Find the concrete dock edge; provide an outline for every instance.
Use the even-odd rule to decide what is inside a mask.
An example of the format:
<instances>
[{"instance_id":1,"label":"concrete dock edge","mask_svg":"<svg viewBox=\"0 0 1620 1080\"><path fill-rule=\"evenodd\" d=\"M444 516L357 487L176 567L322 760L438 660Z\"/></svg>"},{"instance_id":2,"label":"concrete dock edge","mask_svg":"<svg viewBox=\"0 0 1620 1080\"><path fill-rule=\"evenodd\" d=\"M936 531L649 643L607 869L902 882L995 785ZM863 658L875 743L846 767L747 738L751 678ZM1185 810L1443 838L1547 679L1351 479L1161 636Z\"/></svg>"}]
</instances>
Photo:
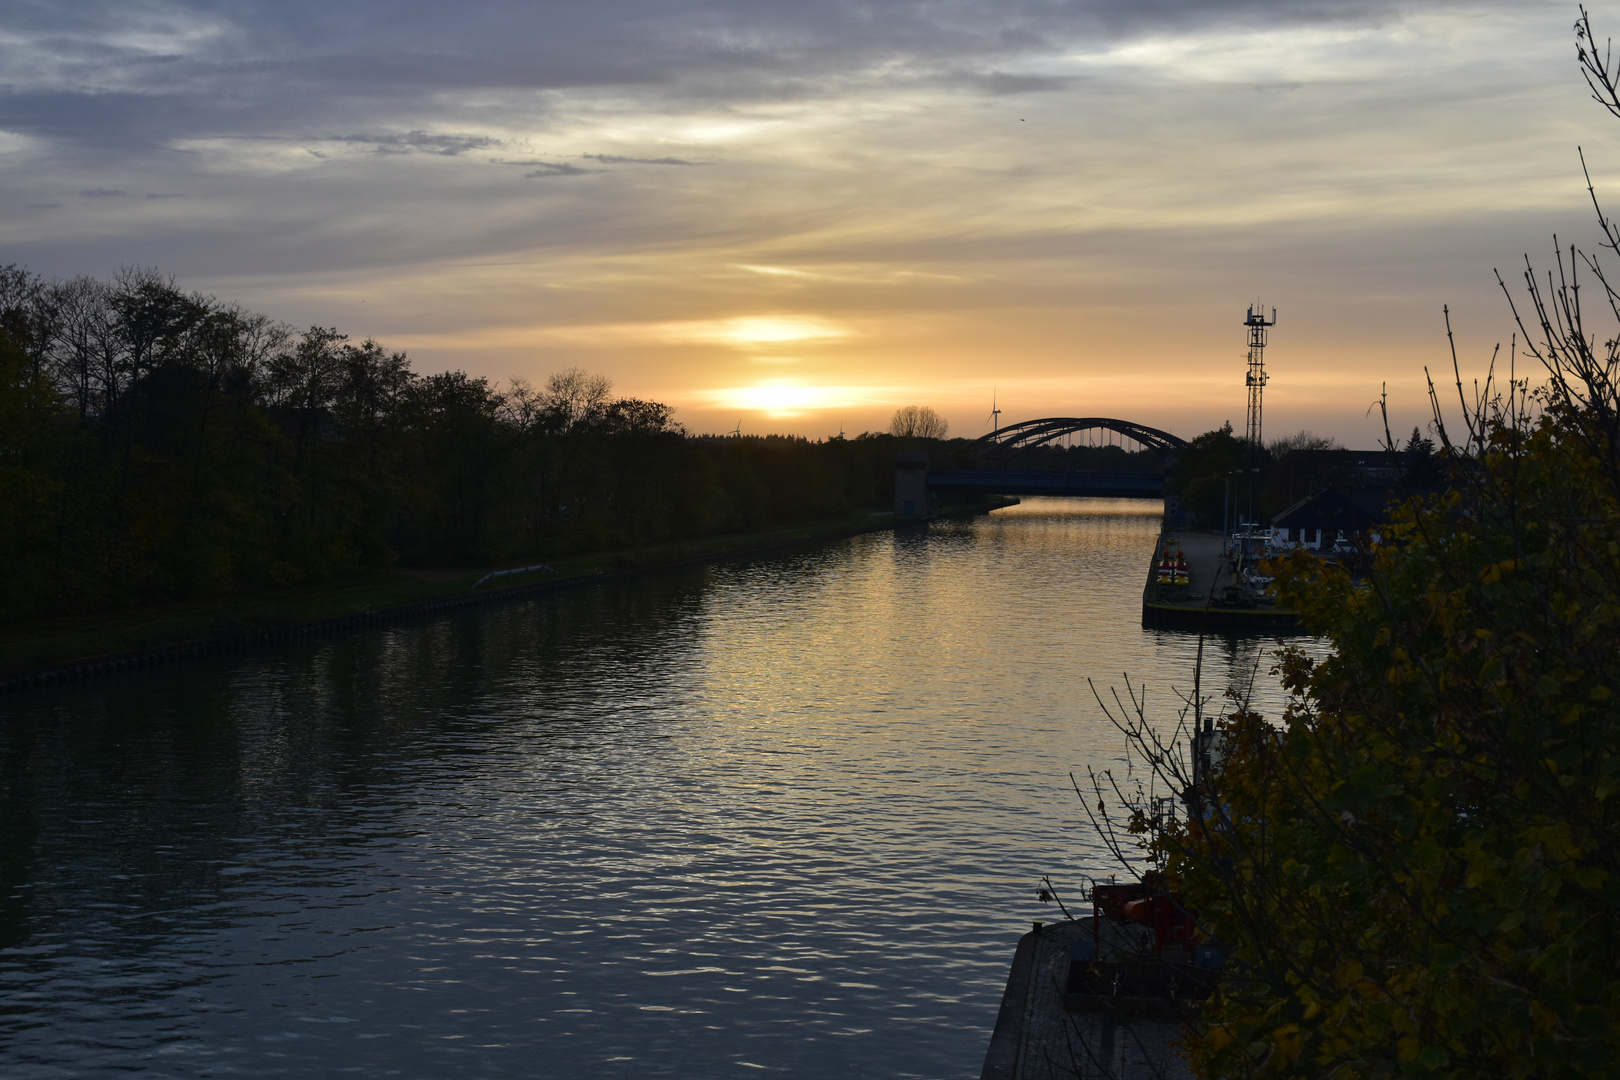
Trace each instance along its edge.
<instances>
[{"instance_id":1,"label":"concrete dock edge","mask_svg":"<svg viewBox=\"0 0 1620 1080\"><path fill-rule=\"evenodd\" d=\"M1033 930L1020 938L1009 973L1008 979L981 1073L981 1080L1014 1080L1019 1056L1039 930Z\"/></svg>"}]
</instances>

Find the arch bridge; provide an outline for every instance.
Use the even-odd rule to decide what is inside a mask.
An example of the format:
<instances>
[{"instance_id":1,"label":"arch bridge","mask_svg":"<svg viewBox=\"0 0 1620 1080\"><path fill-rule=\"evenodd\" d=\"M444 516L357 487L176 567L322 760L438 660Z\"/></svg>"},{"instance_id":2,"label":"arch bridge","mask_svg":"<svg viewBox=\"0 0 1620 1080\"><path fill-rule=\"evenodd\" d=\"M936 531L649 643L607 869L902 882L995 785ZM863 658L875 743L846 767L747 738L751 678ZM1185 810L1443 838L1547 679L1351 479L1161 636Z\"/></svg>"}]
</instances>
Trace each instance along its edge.
<instances>
[{"instance_id":1,"label":"arch bridge","mask_svg":"<svg viewBox=\"0 0 1620 1080\"><path fill-rule=\"evenodd\" d=\"M1112 431L1149 449L1172 454L1186 447L1187 441L1166 431L1124 420L1102 417L1058 417L1031 420L1008 426L979 438L975 442L1003 448L1020 449L1042 446L1080 431L1101 430Z\"/></svg>"},{"instance_id":2,"label":"arch bridge","mask_svg":"<svg viewBox=\"0 0 1620 1080\"><path fill-rule=\"evenodd\" d=\"M991 468L930 470L926 476L929 489L964 494L1099 496L1157 498L1164 494L1164 471L1138 472L1069 471L1007 468L1019 452L1051 445L1066 437L1084 431L1109 431L1171 459L1189 443L1172 433L1131 421L1105 417L1053 417L1026 421L1001 428L974 441L987 449Z\"/></svg>"}]
</instances>

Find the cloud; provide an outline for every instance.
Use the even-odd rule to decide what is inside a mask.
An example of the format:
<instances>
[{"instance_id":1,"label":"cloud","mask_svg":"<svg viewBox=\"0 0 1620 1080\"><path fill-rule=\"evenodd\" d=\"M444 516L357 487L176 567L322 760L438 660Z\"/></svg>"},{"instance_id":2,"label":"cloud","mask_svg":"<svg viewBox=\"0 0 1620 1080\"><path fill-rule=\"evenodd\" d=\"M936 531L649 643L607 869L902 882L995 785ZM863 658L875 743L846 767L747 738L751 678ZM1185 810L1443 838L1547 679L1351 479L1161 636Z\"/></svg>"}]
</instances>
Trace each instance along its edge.
<instances>
[{"instance_id":1,"label":"cloud","mask_svg":"<svg viewBox=\"0 0 1620 1080\"><path fill-rule=\"evenodd\" d=\"M970 76L968 81L993 95L1002 96L1066 91L1073 88L1082 81L1080 77L1070 75L1023 74L994 71L983 75Z\"/></svg>"},{"instance_id":2,"label":"cloud","mask_svg":"<svg viewBox=\"0 0 1620 1080\"><path fill-rule=\"evenodd\" d=\"M87 198L104 198L123 197L127 195L126 191L120 189L102 188L93 188L78 191L79 196Z\"/></svg>"},{"instance_id":3,"label":"cloud","mask_svg":"<svg viewBox=\"0 0 1620 1080\"><path fill-rule=\"evenodd\" d=\"M182 198L187 197L181 193L156 192L158 193L146 193L144 197L148 200L165 200Z\"/></svg>"},{"instance_id":4,"label":"cloud","mask_svg":"<svg viewBox=\"0 0 1620 1080\"><path fill-rule=\"evenodd\" d=\"M596 169L589 169L565 162L556 162L541 160L532 160L528 161L517 161L499 162L503 164L533 167L532 171L522 174L526 178L539 178L581 175L603 171Z\"/></svg>"},{"instance_id":5,"label":"cloud","mask_svg":"<svg viewBox=\"0 0 1620 1080\"><path fill-rule=\"evenodd\" d=\"M95 147L161 147L178 140L231 134L294 137L314 123L353 134L332 136L387 152L457 155L502 144L501 136L423 126L481 120L499 127L528 127L557 106L546 95L588 93L655 94L667 102L740 103L816 99L833 83L861 80L895 84L966 68L989 72L975 79L990 94L1024 94L1066 89L1073 77L1062 71L1024 70L1132 38L1188 32L1217 24L1242 28L1374 24L1420 8L1394 0L1324 6L1302 0L1158 0L959 0L922 4L835 0L813 5L791 0L621 0L610 5L536 5L484 0L461 5L255 0L209 9L176 0L129 5L108 0L25 5L0 19L0 128ZM671 164L654 155L624 162Z\"/></svg>"},{"instance_id":6,"label":"cloud","mask_svg":"<svg viewBox=\"0 0 1620 1080\"><path fill-rule=\"evenodd\" d=\"M596 160L606 164L634 164L680 166L705 166L713 163L709 162L688 160L672 157L646 158L593 153L581 154L583 158Z\"/></svg>"},{"instance_id":7,"label":"cloud","mask_svg":"<svg viewBox=\"0 0 1620 1080\"><path fill-rule=\"evenodd\" d=\"M853 331L833 320L813 315L784 314L759 316L739 316L721 320L694 321L656 325L646 328L650 338L671 342L697 342L721 344L744 349L826 341L849 337Z\"/></svg>"},{"instance_id":8,"label":"cloud","mask_svg":"<svg viewBox=\"0 0 1620 1080\"><path fill-rule=\"evenodd\" d=\"M416 130L400 135L368 135L364 134L327 136L323 141L369 144L380 153L403 153L422 152L446 156L455 156L474 150L484 150L502 147L502 141L493 137L462 134L438 134L420 130Z\"/></svg>"}]
</instances>

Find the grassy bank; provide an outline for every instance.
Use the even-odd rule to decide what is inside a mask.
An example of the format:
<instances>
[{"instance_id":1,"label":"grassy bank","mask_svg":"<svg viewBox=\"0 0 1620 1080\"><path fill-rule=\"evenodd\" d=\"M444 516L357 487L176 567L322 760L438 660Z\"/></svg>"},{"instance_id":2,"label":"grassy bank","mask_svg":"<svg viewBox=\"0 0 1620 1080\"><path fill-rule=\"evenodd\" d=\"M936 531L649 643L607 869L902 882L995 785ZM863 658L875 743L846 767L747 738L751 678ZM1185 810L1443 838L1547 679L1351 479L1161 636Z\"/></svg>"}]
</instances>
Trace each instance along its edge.
<instances>
[{"instance_id":1,"label":"grassy bank","mask_svg":"<svg viewBox=\"0 0 1620 1080\"><path fill-rule=\"evenodd\" d=\"M339 583L291 588L257 595L240 595L187 604L170 604L87 616L34 621L0 630L0 680L111 657L127 657L183 646L233 644L262 639L268 633L366 615L407 617L426 605L469 597L531 594L537 584L555 588L587 583L607 576L714 560L895 527L906 522L892 514L860 514L787 529L700 539L632 550L596 553L547 562L550 569L507 575L474 587L487 573L504 567L378 572ZM934 517L984 512L1017 500L996 500L942 508Z\"/></svg>"}]
</instances>

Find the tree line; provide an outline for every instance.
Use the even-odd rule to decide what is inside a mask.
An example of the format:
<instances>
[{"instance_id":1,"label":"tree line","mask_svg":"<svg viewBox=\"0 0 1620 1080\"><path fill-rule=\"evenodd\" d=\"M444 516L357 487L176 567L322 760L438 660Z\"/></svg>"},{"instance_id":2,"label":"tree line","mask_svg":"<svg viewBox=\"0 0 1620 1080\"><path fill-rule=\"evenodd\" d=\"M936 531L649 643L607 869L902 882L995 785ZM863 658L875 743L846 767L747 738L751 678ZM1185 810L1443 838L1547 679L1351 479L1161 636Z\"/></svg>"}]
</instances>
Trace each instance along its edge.
<instances>
[{"instance_id":1,"label":"tree line","mask_svg":"<svg viewBox=\"0 0 1620 1080\"><path fill-rule=\"evenodd\" d=\"M417 373L405 354L319 326L302 331L194 291L149 268L127 268L108 282L87 277L52 281L11 265L0 273L0 621L323 581L394 565L468 565L634 547L668 540L755 531L887 506L892 498L894 452L903 441L886 434L814 442L794 437L690 436L663 403L614 396L609 379L574 369L553 374L541 387L516 378L502 387L460 371Z\"/></svg>"}]
</instances>

